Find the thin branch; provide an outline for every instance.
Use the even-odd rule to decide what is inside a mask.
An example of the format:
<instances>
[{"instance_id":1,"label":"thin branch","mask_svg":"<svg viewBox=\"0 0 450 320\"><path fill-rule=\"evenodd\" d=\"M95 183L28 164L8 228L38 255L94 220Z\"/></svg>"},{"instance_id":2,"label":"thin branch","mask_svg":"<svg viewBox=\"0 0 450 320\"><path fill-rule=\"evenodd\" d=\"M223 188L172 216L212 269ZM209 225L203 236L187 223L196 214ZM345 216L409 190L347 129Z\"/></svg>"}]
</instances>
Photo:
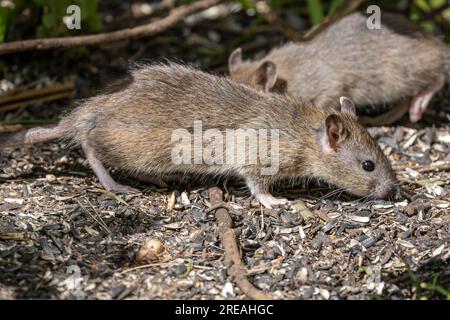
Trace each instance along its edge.
<instances>
[{"instance_id":1,"label":"thin branch","mask_svg":"<svg viewBox=\"0 0 450 320\"><path fill-rule=\"evenodd\" d=\"M0 124L0 134L16 132L21 130L29 128L34 126L27 125L29 126L19 124L11 125L4 125Z\"/></svg>"},{"instance_id":2,"label":"thin branch","mask_svg":"<svg viewBox=\"0 0 450 320\"><path fill-rule=\"evenodd\" d=\"M75 86L75 80L72 78L60 83L56 83L49 86L45 88L41 88L24 90L15 90L2 95L0 95L0 105L21 100L24 100L37 97L58 93L66 91L72 91Z\"/></svg>"},{"instance_id":3,"label":"thin branch","mask_svg":"<svg viewBox=\"0 0 450 320\"><path fill-rule=\"evenodd\" d=\"M27 40L11 42L0 45L0 55L33 50L42 50L62 48L66 48L83 45L95 45L133 39L145 37L149 37L162 32L171 27L188 16L195 13L206 9L223 1L224 0L200 0L191 4L178 7L170 11L169 15L163 18L138 27L130 28L107 33L81 36L38 39Z\"/></svg>"},{"instance_id":4,"label":"thin branch","mask_svg":"<svg viewBox=\"0 0 450 320\"><path fill-rule=\"evenodd\" d=\"M75 85L75 80L72 78L60 83L56 83L44 88L40 88L24 90L16 90L10 93L0 96L0 112L8 111L33 105L40 104L65 98L72 96Z\"/></svg>"},{"instance_id":5,"label":"thin branch","mask_svg":"<svg viewBox=\"0 0 450 320\"><path fill-rule=\"evenodd\" d=\"M417 172L424 173L429 172L442 171L446 171L450 170L450 161L437 161L439 162L432 163L428 165L420 165L412 166L408 164L404 165L401 165L393 166L393 170L399 172L404 171L404 169L408 168Z\"/></svg>"},{"instance_id":6,"label":"thin branch","mask_svg":"<svg viewBox=\"0 0 450 320\"><path fill-rule=\"evenodd\" d=\"M245 295L252 299L259 300L269 300L274 299L269 295L254 287L247 278L248 270L242 261L232 228L232 220L225 206L221 205L223 202L223 192L217 187L211 187L209 190L209 196L211 205L217 208L215 214L218 225L219 236L225 251L225 263L228 269L229 276L232 278Z\"/></svg>"},{"instance_id":7,"label":"thin branch","mask_svg":"<svg viewBox=\"0 0 450 320\"><path fill-rule=\"evenodd\" d=\"M0 112L4 112L18 109L23 108L34 105L38 105L50 102L68 98L72 96L72 91L64 91L66 92L62 92L49 95L32 99L21 101L16 102L4 105L0 105Z\"/></svg>"}]
</instances>

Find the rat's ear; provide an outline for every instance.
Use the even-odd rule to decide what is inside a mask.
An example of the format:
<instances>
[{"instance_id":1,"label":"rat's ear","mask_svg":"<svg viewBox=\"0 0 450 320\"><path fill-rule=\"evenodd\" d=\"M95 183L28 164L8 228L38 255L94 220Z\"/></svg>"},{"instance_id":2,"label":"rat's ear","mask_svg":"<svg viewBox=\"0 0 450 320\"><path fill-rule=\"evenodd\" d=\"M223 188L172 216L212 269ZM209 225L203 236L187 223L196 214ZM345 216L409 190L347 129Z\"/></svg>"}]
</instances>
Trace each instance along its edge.
<instances>
[{"instance_id":1,"label":"rat's ear","mask_svg":"<svg viewBox=\"0 0 450 320\"><path fill-rule=\"evenodd\" d=\"M254 76L256 84L260 87L266 92L269 92L274 86L277 80L277 67L275 63L271 61L266 61L260 65L256 71Z\"/></svg>"},{"instance_id":2,"label":"rat's ear","mask_svg":"<svg viewBox=\"0 0 450 320\"><path fill-rule=\"evenodd\" d=\"M356 108L353 102L350 98L343 96L341 96L340 99L341 111L347 113L352 116L356 118L357 118L356 112Z\"/></svg>"},{"instance_id":3,"label":"rat's ear","mask_svg":"<svg viewBox=\"0 0 450 320\"><path fill-rule=\"evenodd\" d=\"M230 55L228 61L229 70L230 72L240 65L243 62L242 57L242 49L240 48L236 48Z\"/></svg>"},{"instance_id":4,"label":"rat's ear","mask_svg":"<svg viewBox=\"0 0 450 320\"><path fill-rule=\"evenodd\" d=\"M325 145L325 149L330 149L336 151L340 143L346 138L346 133L342 121L340 117L334 114L327 116L325 123L326 123L326 141L324 141Z\"/></svg>"}]
</instances>

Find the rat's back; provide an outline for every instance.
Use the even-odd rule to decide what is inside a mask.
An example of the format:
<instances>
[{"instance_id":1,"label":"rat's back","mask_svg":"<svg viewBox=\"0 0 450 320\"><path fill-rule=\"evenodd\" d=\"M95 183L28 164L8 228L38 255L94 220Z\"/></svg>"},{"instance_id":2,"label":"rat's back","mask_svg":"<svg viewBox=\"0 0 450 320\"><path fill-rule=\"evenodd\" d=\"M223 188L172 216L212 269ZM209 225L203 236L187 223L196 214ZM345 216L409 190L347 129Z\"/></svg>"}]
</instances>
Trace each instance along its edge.
<instances>
[{"instance_id":1,"label":"rat's back","mask_svg":"<svg viewBox=\"0 0 450 320\"><path fill-rule=\"evenodd\" d=\"M298 101L283 99L237 84L227 78L214 76L189 67L176 64L142 66L132 71L132 80L127 87L113 93L97 96L87 101L62 120L62 126L66 131L65 137L77 144L82 144L82 141L89 141L105 163L133 171L137 168L152 168L171 163L171 151L175 143L171 139L174 130L181 129L193 131L194 122L201 123L201 130L212 128L222 131L228 129L251 128L256 129L263 128L268 129L272 126L278 128L286 126L286 120L282 115L286 113L286 108L298 108Z\"/></svg>"},{"instance_id":2,"label":"rat's back","mask_svg":"<svg viewBox=\"0 0 450 320\"><path fill-rule=\"evenodd\" d=\"M386 13L381 14L381 29L369 29L367 25L367 17L359 13L355 13L337 22L310 43L302 44L292 44L288 50L274 50L267 58L276 62L280 67L279 72L280 76L291 73L289 89L294 95L310 99L317 104L322 106L336 100L339 95L349 95L357 105L379 104L391 102L406 97L416 95L443 74L448 75L448 50L441 41L425 33L413 23L398 15ZM281 57L290 56L287 60Z\"/></svg>"}]
</instances>

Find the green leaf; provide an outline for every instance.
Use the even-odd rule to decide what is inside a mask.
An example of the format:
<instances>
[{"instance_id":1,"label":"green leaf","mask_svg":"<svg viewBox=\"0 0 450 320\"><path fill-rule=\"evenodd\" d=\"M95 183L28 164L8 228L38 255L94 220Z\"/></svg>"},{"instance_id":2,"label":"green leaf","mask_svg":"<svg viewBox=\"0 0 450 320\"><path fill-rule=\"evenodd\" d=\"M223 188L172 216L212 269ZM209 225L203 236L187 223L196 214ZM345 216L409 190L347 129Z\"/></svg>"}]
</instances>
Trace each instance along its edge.
<instances>
[{"instance_id":1,"label":"green leaf","mask_svg":"<svg viewBox=\"0 0 450 320\"><path fill-rule=\"evenodd\" d=\"M81 10L81 15L82 21L86 22L90 31L96 32L101 30L101 17L97 12L97 1L93 0L78 0Z\"/></svg>"},{"instance_id":2,"label":"green leaf","mask_svg":"<svg viewBox=\"0 0 450 320\"><path fill-rule=\"evenodd\" d=\"M312 24L314 24L314 25L319 23L323 20L324 16L324 12L323 7L321 0L309 0L307 1L309 16Z\"/></svg>"},{"instance_id":3,"label":"green leaf","mask_svg":"<svg viewBox=\"0 0 450 320\"><path fill-rule=\"evenodd\" d=\"M442 6L446 3L446 0L430 0L430 5L432 9L434 9L438 8Z\"/></svg>"},{"instance_id":4,"label":"green leaf","mask_svg":"<svg viewBox=\"0 0 450 320\"><path fill-rule=\"evenodd\" d=\"M54 25L54 17L52 13L46 13L48 14L43 14L42 19L42 25L46 28L51 29Z\"/></svg>"},{"instance_id":5,"label":"green leaf","mask_svg":"<svg viewBox=\"0 0 450 320\"><path fill-rule=\"evenodd\" d=\"M4 7L0 7L0 43L3 43L5 39L9 21L10 13L11 15L11 10L8 8Z\"/></svg>"},{"instance_id":6,"label":"green leaf","mask_svg":"<svg viewBox=\"0 0 450 320\"><path fill-rule=\"evenodd\" d=\"M338 8L343 4L344 0L332 0L332 1L329 6L328 11L328 15L329 15L333 14L336 10Z\"/></svg>"},{"instance_id":7,"label":"green leaf","mask_svg":"<svg viewBox=\"0 0 450 320\"><path fill-rule=\"evenodd\" d=\"M415 2L414 2L417 7L426 12L428 12L430 9L430 7L427 1L425 0L415 0Z\"/></svg>"}]
</instances>

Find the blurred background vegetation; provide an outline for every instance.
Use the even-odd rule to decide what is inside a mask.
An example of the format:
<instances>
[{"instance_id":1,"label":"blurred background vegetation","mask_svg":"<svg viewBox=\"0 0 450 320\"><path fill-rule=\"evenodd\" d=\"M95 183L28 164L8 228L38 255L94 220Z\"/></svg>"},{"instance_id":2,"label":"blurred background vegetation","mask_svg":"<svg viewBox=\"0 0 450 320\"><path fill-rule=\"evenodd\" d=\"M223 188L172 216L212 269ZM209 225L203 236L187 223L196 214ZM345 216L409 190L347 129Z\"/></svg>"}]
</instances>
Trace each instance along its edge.
<instances>
[{"instance_id":1,"label":"blurred background vegetation","mask_svg":"<svg viewBox=\"0 0 450 320\"><path fill-rule=\"evenodd\" d=\"M81 7L82 34L101 32L104 25L102 10L105 6L117 5L119 11L125 7L147 2L152 4L152 1L111 1L89 0L0 0L0 42L29 38L54 37L58 36L73 35L73 31L68 29L61 22L66 15L66 8L73 3ZM367 1L360 7L366 7L371 4L379 5L384 10L400 12L420 23L425 28L432 31L438 28L449 32L450 24L450 5L448 0L386 0L384 1ZM282 16L289 25L296 30L303 30L322 21L326 16L332 14L345 0L269 0L267 2L274 12ZM247 0L235 0L245 10L251 18L251 26L263 24L264 20L255 9L257 1ZM182 3L193 1L178 1ZM442 14L434 15L438 11ZM446 10L440 10L446 6ZM446 31L446 37L450 36Z\"/></svg>"}]
</instances>

